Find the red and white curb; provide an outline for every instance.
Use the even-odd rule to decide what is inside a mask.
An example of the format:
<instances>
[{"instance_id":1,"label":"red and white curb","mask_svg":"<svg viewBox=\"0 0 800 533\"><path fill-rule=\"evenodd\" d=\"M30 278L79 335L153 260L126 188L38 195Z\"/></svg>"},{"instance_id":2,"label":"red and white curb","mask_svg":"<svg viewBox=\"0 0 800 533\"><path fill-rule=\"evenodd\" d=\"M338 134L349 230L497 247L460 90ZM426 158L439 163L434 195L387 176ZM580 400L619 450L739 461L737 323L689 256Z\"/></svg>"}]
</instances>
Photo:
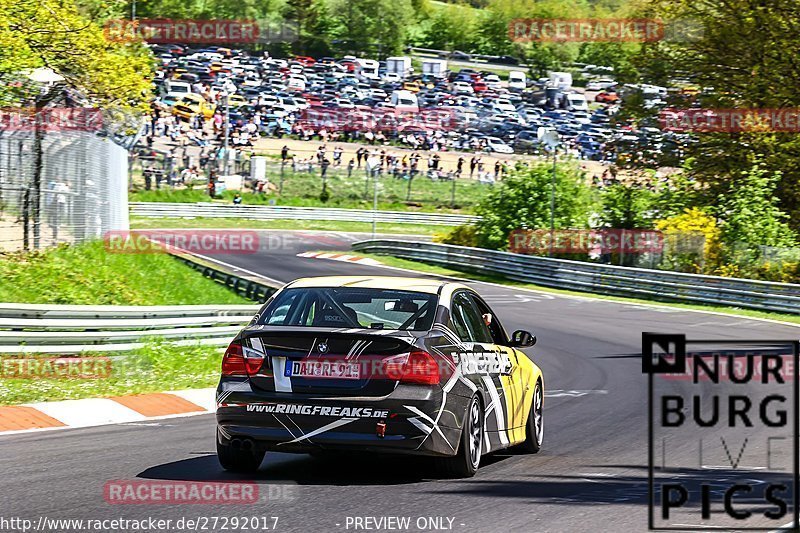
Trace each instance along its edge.
<instances>
[{"instance_id":1,"label":"red and white curb","mask_svg":"<svg viewBox=\"0 0 800 533\"><path fill-rule=\"evenodd\" d=\"M156 419L191 416L216 412L215 388L206 388L103 398L95 398L33 403L9 406L0 406L0 435L12 434L61 429L87 427L135 422Z\"/></svg>"},{"instance_id":2,"label":"red and white curb","mask_svg":"<svg viewBox=\"0 0 800 533\"><path fill-rule=\"evenodd\" d=\"M349 254L344 254L320 252L304 252L297 254L297 257L334 260L375 266L376 265L382 265L382 263L376 260Z\"/></svg>"}]
</instances>

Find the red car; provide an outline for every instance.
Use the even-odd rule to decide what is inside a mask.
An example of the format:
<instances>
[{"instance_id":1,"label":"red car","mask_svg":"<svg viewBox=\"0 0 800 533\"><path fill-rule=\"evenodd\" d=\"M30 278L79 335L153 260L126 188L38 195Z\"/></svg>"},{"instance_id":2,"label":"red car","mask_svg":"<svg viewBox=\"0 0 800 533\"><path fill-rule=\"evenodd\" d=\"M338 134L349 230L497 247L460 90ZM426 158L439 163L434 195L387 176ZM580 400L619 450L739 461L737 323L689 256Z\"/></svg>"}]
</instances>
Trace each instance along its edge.
<instances>
[{"instance_id":1,"label":"red car","mask_svg":"<svg viewBox=\"0 0 800 533\"><path fill-rule=\"evenodd\" d=\"M595 98L595 102L608 103L614 103L619 101L619 95L614 92L604 91L597 94Z\"/></svg>"},{"instance_id":2,"label":"red car","mask_svg":"<svg viewBox=\"0 0 800 533\"><path fill-rule=\"evenodd\" d=\"M477 81L473 83L473 89L475 93L483 92L487 91L490 88L483 82L477 82Z\"/></svg>"},{"instance_id":3,"label":"red car","mask_svg":"<svg viewBox=\"0 0 800 533\"><path fill-rule=\"evenodd\" d=\"M304 65L305 66L313 66L316 62L316 60L310 57L306 56L295 56L294 60Z\"/></svg>"}]
</instances>

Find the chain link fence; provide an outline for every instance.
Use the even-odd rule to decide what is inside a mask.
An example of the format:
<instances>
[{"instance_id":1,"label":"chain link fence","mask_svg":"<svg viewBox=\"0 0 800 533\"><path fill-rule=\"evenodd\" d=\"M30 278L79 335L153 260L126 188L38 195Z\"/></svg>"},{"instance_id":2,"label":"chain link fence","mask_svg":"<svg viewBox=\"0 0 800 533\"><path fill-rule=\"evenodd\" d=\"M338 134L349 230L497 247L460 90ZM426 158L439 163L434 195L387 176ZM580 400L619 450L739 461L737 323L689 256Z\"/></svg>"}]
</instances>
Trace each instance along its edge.
<instances>
[{"instance_id":1,"label":"chain link fence","mask_svg":"<svg viewBox=\"0 0 800 533\"><path fill-rule=\"evenodd\" d=\"M31 250L100 237L109 230L128 230L127 186L128 170L127 150L115 142L107 130L87 122L85 113L75 121L74 110L69 110L74 118L70 123L53 121L54 112L44 113L40 108L39 113L14 110L15 118L4 120L0 129L0 251ZM18 114L27 114L26 120L18 120Z\"/></svg>"}]
</instances>

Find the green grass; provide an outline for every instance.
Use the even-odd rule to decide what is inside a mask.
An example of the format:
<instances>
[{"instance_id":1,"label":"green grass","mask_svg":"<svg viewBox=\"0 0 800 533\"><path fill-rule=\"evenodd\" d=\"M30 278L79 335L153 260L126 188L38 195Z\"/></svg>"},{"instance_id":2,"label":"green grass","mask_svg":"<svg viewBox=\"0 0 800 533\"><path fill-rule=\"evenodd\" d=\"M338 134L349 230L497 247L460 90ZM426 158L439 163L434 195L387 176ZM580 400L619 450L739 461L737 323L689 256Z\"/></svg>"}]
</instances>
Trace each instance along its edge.
<instances>
[{"instance_id":1,"label":"green grass","mask_svg":"<svg viewBox=\"0 0 800 533\"><path fill-rule=\"evenodd\" d=\"M363 232L368 233L372 231L372 222L366 222L295 220L254 220L234 218L160 218L136 217L132 216L130 221L132 229L161 229L170 228L261 229L312 230L350 232ZM440 226L412 224L377 223L377 233L390 234L425 235L445 234L455 228L451 226Z\"/></svg>"},{"instance_id":2,"label":"green grass","mask_svg":"<svg viewBox=\"0 0 800 533\"><path fill-rule=\"evenodd\" d=\"M500 284L515 287L525 288L559 295L617 301L621 303L658 305L681 309L721 313L737 316L766 319L800 324L800 316L721 306L688 304L619 297L599 294L551 288L533 284L514 281L498 276L483 275L399 258L391 256L358 252L358 256L369 257L375 259L388 266L402 268L426 273Z\"/></svg>"},{"instance_id":3,"label":"green grass","mask_svg":"<svg viewBox=\"0 0 800 533\"><path fill-rule=\"evenodd\" d=\"M349 179L345 172L329 172L327 187L330 197L326 203L319 199L322 188L322 179L317 175L302 173L293 173L287 168L281 195L276 192L269 194L242 193L243 204L346 208L359 209L371 209L373 205L373 183L366 181L362 171L355 172ZM456 180L455 209L451 206L452 182L437 182L424 177L418 177L411 182L411 196L408 195L408 180L383 177L378 183L379 197L378 208L382 210L457 213L471 214L479 200L490 191L490 186L473 180L465 179ZM136 191L130 193L129 200L133 202L206 202L211 201L204 189L196 189ZM231 203L235 192L226 190L218 201ZM277 187L281 177L272 175L269 180Z\"/></svg>"},{"instance_id":4,"label":"green grass","mask_svg":"<svg viewBox=\"0 0 800 533\"><path fill-rule=\"evenodd\" d=\"M108 253L102 240L78 245L65 245L39 252L0 254L0 302L42 303L53 304L124 305L234 304L253 303L221 285L203 276L175 258L165 254L136 254Z\"/></svg>"},{"instance_id":5,"label":"green grass","mask_svg":"<svg viewBox=\"0 0 800 533\"><path fill-rule=\"evenodd\" d=\"M29 379L13 378L0 379L0 405L10 405L33 402L103 397L196 388L214 387L218 381L222 351L220 347L197 346L176 346L165 343L154 342L127 354L113 356L108 377L87 379L75 378L44 378L40 376ZM0 363L8 359L19 359L21 356L7 357L0 358ZM39 358L51 356L24 355L25 358ZM88 354L83 357L100 357L100 354ZM1 376L5 377L10 374L7 369Z\"/></svg>"}]
</instances>

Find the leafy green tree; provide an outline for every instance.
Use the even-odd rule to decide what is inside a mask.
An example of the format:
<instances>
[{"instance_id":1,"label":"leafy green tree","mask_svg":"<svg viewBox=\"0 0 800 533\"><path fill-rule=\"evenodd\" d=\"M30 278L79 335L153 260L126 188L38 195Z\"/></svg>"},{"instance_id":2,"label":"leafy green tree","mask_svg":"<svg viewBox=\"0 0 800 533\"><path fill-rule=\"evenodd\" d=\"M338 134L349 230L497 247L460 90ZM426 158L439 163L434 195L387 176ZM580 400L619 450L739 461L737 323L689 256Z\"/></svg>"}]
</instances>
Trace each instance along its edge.
<instances>
[{"instance_id":1,"label":"leafy green tree","mask_svg":"<svg viewBox=\"0 0 800 533\"><path fill-rule=\"evenodd\" d=\"M662 84L669 83L677 78L696 86L714 89L701 96L700 105L706 108L800 108L800 72L795 61L800 55L800 1L708 0L699 4L694 0L650 0L640 14L669 21L685 21L699 30L655 43L645 45L635 61L644 78ZM720 195L729 191L729 185L740 180L741 172L748 171L756 163L771 175L780 172L775 191L779 207L790 216L789 223L795 230L800 229L800 141L796 132L776 133L763 132L747 133L707 133L698 135L698 142L690 146L690 155L696 160L691 173L703 184L708 204L713 204Z\"/></svg>"},{"instance_id":2,"label":"leafy green tree","mask_svg":"<svg viewBox=\"0 0 800 533\"><path fill-rule=\"evenodd\" d=\"M550 200L552 176L552 168L550 164L543 163L528 167L520 166L511 172L478 204L475 212L483 218L477 224L477 238L480 246L493 249L507 249L509 235L512 230L524 228L533 229L550 228ZM557 167L555 195L555 229L587 228L590 203L590 189L586 184L581 171L572 165L561 164Z\"/></svg>"},{"instance_id":3,"label":"leafy green tree","mask_svg":"<svg viewBox=\"0 0 800 533\"><path fill-rule=\"evenodd\" d=\"M338 43L338 48L343 51L370 54L385 57L401 53L407 41L409 26L414 21L411 0L336 0L331 4L336 24L332 33Z\"/></svg>"},{"instance_id":4,"label":"leafy green tree","mask_svg":"<svg viewBox=\"0 0 800 533\"><path fill-rule=\"evenodd\" d=\"M632 43L594 42L590 42L581 44L577 60L584 63L604 66L608 66L614 68L615 79L621 83L631 83L638 80L638 72L631 59L639 52L639 45Z\"/></svg>"},{"instance_id":5,"label":"leafy green tree","mask_svg":"<svg viewBox=\"0 0 800 533\"><path fill-rule=\"evenodd\" d=\"M599 215L602 226L617 229L646 229L652 227L653 209L656 197L654 191L628 184L614 184L604 189L600 196L600 205L601 209Z\"/></svg>"},{"instance_id":6,"label":"leafy green tree","mask_svg":"<svg viewBox=\"0 0 800 533\"><path fill-rule=\"evenodd\" d=\"M329 9L325 0L288 0L284 12L287 20L297 23L298 39L292 47L295 52L304 55L312 55L316 56L327 55L331 51L330 40L330 35L333 28L333 21L329 13Z\"/></svg>"},{"instance_id":7,"label":"leafy green tree","mask_svg":"<svg viewBox=\"0 0 800 533\"><path fill-rule=\"evenodd\" d=\"M752 250L759 246L791 247L797 245L797 237L788 224L788 216L778 208L778 199L775 195L775 189L781 177L779 172L771 172L757 161L750 169L741 172L736 182L730 184L729 190L718 197L717 206L717 215L722 221L721 226L723 243L730 249L743 245Z\"/></svg>"},{"instance_id":8,"label":"leafy green tree","mask_svg":"<svg viewBox=\"0 0 800 533\"><path fill-rule=\"evenodd\" d=\"M476 47L478 43L476 34L478 22L473 9L457 5L452 5L437 9L430 18L425 35L425 47L436 49L470 51Z\"/></svg>"},{"instance_id":9,"label":"leafy green tree","mask_svg":"<svg viewBox=\"0 0 800 533\"><path fill-rule=\"evenodd\" d=\"M0 0L0 74L4 79L29 69L47 67L64 77L68 86L77 89L97 103L106 106L134 107L143 105L150 93L150 77L152 73L152 60L149 51L138 43L113 43L108 41L100 27L80 14L73 2L56 0ZM0 98L9 103L10 88L5 84L0 90Z\"/></svg>"}]
</instances>

